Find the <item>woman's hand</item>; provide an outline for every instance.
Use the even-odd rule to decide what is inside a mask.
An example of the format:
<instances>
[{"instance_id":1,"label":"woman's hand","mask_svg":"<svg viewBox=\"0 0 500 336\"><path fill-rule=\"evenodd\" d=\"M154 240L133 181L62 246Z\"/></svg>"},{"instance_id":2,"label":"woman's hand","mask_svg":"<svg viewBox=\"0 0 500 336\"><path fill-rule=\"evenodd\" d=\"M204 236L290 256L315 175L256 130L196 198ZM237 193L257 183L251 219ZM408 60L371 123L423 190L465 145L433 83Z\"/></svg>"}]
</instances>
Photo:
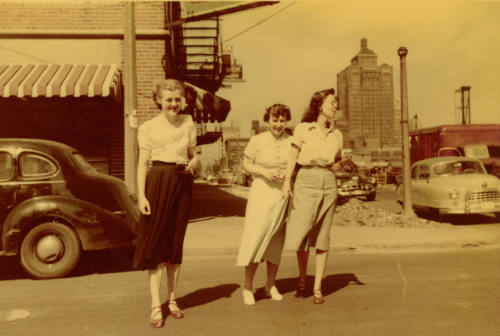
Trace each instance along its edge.
<instances>
[{"instance_id":1,"label":"woman's hand","mask_svg":"<svg viewBox=\"0 0 500 336\"><path fill-rule=\"evenodd\" d=\"M282 198L285 198L292 195L291 184L290 186L290 181L285 181L282 187L282 192L281 190Z\"/></svg>"},{"instance_id":2,"label":"woman's hand","mask_svg":"<svg viewBox=\"0 0 500 336\"><path fill-rule=\"evenodd\" d=\"M150 215L151 213L150 205L148 200L143 196L139 196L138 199L138 206L141 213L141 214L146 215Z\"/></svg>"}]
</instances>

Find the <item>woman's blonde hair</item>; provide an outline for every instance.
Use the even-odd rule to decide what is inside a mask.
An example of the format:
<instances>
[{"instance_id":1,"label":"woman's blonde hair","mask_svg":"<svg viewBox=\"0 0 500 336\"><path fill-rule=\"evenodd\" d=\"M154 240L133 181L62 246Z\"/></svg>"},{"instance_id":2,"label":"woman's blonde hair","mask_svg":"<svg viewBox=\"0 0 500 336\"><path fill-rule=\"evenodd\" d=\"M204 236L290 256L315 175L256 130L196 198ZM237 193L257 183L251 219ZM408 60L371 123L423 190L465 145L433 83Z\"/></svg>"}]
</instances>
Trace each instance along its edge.
<instances>
[{"instance_id":1,"label":"woman's blonde hair","mask_svg":"<svg viewBox=\"0 0 500 336\"><path fill-rule=\"evenodd\" d=\"M183 83L175 79L165 79L155 84L155 87L153 91L153 100L156 106L160 109L161 109L161 105L160 105L157 100L159 96L160 97L163 90L175 91L177 90L181 95L183 99L183 104L182 104L184 107L185 97L185 87Z\"/></svg>"}]
</instances>

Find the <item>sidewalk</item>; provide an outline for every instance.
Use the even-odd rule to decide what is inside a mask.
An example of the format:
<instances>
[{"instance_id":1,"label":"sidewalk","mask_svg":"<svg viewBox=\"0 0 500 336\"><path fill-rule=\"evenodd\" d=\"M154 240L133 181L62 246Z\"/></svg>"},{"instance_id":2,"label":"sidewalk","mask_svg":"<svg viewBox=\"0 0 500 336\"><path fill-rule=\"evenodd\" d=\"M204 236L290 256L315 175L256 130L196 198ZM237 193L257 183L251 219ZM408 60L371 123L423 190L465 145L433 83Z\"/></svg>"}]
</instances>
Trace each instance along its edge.
<instances>
[{"instance_id":1,"label":"sidewalk","mask_svg":"<svg viewBox=\"0 0 500 336\"><path fill-rule=\"evenodd\" d=\"M491 225L487 230L484 226L479 225L475 226L454 226L443 228L411 228L336 226L332 227L330 248L333 253L385 253L406 251L411 252L426 252L436 250L450 250L466 248L493 248L500 247L500 229L492 229ZM243 217L212 217L189 222L184 245L184 255L188 257L201 256L220 256L237 255L243 227ZM284 251L284 253L293 253L293 251Z\"/></svg>"}]
</instances>

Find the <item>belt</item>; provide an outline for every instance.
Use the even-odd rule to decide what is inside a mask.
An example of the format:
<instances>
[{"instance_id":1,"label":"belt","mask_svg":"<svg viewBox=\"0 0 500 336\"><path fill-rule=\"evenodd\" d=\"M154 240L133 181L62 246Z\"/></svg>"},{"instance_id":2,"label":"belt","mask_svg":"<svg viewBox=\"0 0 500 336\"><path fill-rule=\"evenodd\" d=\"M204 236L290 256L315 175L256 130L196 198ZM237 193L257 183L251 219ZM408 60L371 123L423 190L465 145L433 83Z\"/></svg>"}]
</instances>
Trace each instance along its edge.
<instances>
[{"instance_id":1,"label":"belt","mask_svg":"<svg viewBox=\"0 0 500 336\"><path fill-rule=\"evenodd\" d=\"M152 165L155 166L175 166L177 170L186 170L187 164L187 163L166 162L162 161L152 161Z\"/></svg>"},{"instance_id":2,"label":"belt","mask_svg":"<svg viewBox=\"0 0 500 336\"><path fill-rule=\"evenodd\" d=\"M299 169L302 168L322 168L326 169L331 170L333 165L324 166L320 165L299 165Z\"/></svg>"}]
</instances>

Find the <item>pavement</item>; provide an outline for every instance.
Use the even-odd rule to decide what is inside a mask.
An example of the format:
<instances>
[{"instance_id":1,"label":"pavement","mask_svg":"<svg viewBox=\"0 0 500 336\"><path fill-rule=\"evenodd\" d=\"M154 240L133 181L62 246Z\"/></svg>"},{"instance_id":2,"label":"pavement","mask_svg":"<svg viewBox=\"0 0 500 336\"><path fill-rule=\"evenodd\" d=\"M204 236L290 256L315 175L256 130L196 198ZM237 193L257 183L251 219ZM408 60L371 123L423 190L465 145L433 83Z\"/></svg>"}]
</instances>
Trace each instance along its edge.
<instances>
[{"instance_id":1,"label":"pavement","mask_svg":"<svg viewBox=\"0 0 500 336\"><path fill-rule=\"evenodd\" d=\"M330 250L334 253L373 253L410 252L427 252L439 250L450 250L480 248L500 248L500 224L495 224L482 224L466 226L462 225L445 225L441 228L399 228L395 227L337 226L332 226ZM244 217L238 216L228 216L224 217L215 217L199 218L189 222L184 245L184 253L186 257L237 255L243 229ZM283 254L290 254L295 252L285 250Z\"/></svg>"}]
</instances>

